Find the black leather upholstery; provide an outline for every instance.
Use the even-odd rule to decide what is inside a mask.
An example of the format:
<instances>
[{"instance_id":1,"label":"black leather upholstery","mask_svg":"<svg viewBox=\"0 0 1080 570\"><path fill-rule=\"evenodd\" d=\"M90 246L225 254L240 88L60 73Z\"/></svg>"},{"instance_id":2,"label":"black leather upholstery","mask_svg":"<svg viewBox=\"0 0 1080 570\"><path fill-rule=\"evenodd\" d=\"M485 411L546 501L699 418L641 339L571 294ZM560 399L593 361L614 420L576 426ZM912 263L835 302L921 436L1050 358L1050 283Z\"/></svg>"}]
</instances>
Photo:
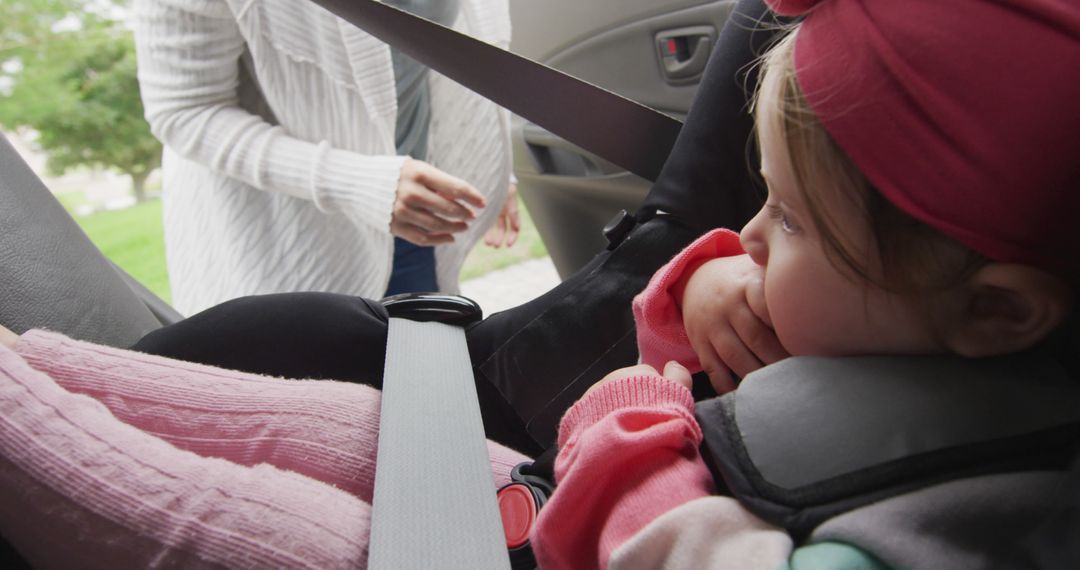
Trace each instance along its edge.
<instances>
[{"instance_id":1,"label":"black leather upholstery","mask_svg":"<svg viewBox=\"0 0 1080 570\"><path fill-rule=\"evenodd\" d=\"M130 279L104 257L18 154L7 139L0 135L0 323L17 333L33 328L47 328L77 338L114 346L128 347L146 333L181 317L176 311L132 280L135 288L124 280Z\"/></svg>"}]
</instances>

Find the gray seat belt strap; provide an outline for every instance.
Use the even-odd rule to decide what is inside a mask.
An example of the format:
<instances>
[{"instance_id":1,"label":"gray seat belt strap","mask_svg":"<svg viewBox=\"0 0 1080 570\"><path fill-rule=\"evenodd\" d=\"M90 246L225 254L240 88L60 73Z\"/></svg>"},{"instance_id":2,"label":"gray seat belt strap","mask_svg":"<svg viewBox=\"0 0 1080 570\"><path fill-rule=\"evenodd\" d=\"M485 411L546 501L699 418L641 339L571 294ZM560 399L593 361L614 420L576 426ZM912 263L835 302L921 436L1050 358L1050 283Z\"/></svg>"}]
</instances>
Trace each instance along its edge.
<instances>
[{"instance_id":1,"label":"gray seat belt strap","mask_svg":"<svg viewBox=\"0 0 1080 570\"><path fill-rule=\"evenodd\" d=\"M383 388L368 567L374 570L429 569L510 569L510 562L501 522L463 325L480 318L480 308L467 298L438 295L401 295L383 300L390 314Z\"/></svg>"},{"instance_id":2,"label":"gray seat belt strap","mask_svg":"<svg viewBox=\"0 0 1080 570\"><path fill-rule=\"evenodd\" d=\"M312 0L331 12L375 37L393 46L421 63L574 144L648 180L656 180L682 126L678 120L616 94L546 66L376 0Z\"/></svg>"}]
</instances>

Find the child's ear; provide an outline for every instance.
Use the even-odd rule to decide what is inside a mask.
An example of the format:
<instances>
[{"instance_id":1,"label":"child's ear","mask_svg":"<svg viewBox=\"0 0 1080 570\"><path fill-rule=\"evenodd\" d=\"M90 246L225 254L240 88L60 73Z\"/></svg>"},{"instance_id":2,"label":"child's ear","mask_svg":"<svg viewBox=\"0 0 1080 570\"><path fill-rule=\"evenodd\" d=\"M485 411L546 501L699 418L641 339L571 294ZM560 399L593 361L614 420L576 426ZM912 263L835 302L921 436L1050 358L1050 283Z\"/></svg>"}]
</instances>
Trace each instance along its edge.
<instances>
[{"instance_id":1,"label":"child's ear","mask_svg":"<svg viewBox=\"0 0 1080 570\"><path fill-rule=\"evenodd\" d=\"M980 357L1013 353L1029 348L1043 340L1060 325L1069 314L1074 300L1074 292L1063 280L1045 271L1026 265L993 262L977 270L965 283L966 304L957 311L955 322L946 325L945 342L957 354L969 357Z\"/></svg>"}]
</instances>

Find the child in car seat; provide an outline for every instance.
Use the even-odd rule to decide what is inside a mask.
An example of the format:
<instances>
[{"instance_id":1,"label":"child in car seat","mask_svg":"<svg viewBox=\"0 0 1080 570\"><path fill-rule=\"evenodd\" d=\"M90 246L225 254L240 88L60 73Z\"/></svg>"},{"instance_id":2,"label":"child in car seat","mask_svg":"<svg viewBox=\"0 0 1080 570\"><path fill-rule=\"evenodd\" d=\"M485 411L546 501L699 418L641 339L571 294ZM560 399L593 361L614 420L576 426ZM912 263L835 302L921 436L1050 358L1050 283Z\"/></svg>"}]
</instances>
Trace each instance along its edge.
<instances>
[{"instance_id":1,"label":"child in car seat","mask_svg":"<svg viewBox=\"0 0 1080 570\"><path fill-rule=\"evenodd\" d=\"M882 568L921 561L921 567L960 567L935 526L922 529L934 545L906 558L883 546L888 555L842 539L809 541L756 516L758 505L715 494L714 478L700 453L703 437L691 392L691 373L704 369L720 393L735 389L729 370L754 369L784 356L947 355L976 358L1017 353L1040 345L1072 316L1080 273L1080 243L1071 220L1080 205L1076 192L1080 88L1072 63L1080 59L1080 5L1052 0L940 2L936 1L769 0L774 11L806 18L766 54L754 110L768 200L739 235L722 229L703 236L660 270L634 304L642 364L610 373L570 409L562 419L555 470L558 488L541 513L533 544L542 568L801 568ZM993 547L993 532L970 530L966 547ZM851 422L846 431L856 440L864 426ZM820 403L809 397L804 403L807 411ZM738 405L729 421L739 421Z\"/></svg>"},{"instance_id":2,"label":"child in car seat","mask_svg":"<svg viewBox=\"0 0 1080 570\"><path fill-rule=\"evenodd\" d=\"M1080 37L1077 8L1049 0L1020 2L1006 10L984 2L825 0L798 32L771 54L757 111L770 202L739 237L721 230L700 239L660 272L636 304L644 368L616 371L590 393L564 418L557 469L560 487L542 512L536 539L542 568L633 567L777 567L809 558L857 568L881 564L860 548L842 544L796 545L787 529L766 522L734 498L713 495L714 479L697 452L702 436L687 389L690 371L704 366L720 389L732 387L721 366L739 373L751 358L768 363L784 355L948 352L972 357L1014 352L1039 343L1066 318L1075 297L1077 243L1065 218L1075 212L1076 196L1066 192L1074 174L1077 84L1065 82ZM37 331L0 347L0 521L4 535L44 568L92 561L115 568L170 563L183 566L352 567L363 565L377 394L371 388L330 382L285 382L100 347ZM738 317L724 327L700 327L699 316L716 325L714 288L733 285ZM521 455L492 446L493 473L504 480ZM972 37L984 30L1008 31L1006 44ZM957 64L965 73L948 68L918 75L927 64ZM776 8L791 14L807 3L776 2ZM989 71L972 76L986 58ZM979 193L955 197L955 188ZM857 49L829 42L853 41Z\"/></svg>"}]
</instances>

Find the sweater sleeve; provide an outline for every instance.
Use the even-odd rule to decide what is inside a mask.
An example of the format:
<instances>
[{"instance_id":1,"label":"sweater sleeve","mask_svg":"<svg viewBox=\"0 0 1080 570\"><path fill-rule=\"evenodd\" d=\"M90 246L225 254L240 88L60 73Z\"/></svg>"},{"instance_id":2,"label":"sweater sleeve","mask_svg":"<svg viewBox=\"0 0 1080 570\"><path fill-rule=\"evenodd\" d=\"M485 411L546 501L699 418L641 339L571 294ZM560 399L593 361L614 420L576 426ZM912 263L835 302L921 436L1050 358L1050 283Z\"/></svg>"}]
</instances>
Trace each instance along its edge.
<instances>
[{"instance_id":1,"label":"sweater sleeve","mask_svg":"<svg viewBox=\"0 0 1080 570\"><path fill-rule=\"evenodd\" d=\"M264 463L327 483L369 502L372 497L379 422L380 392L367 385L326 380L287 380L228 370L88 343L43 330L32 330L23 334L13 349L30 367L49 376L61 388L72 393L87 395L102 403L115 418L176 447L206 457L218 457L240 465L253 466ZM525 456L488 441L488 452L497 485L507 484L512 467L527 460Z\"/></svg>"},{"instance_id":2,"label":"sweater sleeve","mask_svg":"<svg viewBox=\"0 0 1080 570\"><path fill-rule=\"evenodd\" d=\"M693 416L693 400L688 390L661 377L637 376L608 383L583 398L568 411L560 426L559 453L555 467L558 490L541 511L533 541L540 566L546 569L606 567L612 552L660 515L689 501L712 494L712 479L697 450L703 436Z\"/></svg>"},{"instance_id":3,"label":"sweater sleeve","mask_svg":"<svg viewBox=\"0 0 1080 570\"><path fill-rule=\"evenodd\" d=\"M326 142L302 140L239 107L237 95L238 67L245 43L227 3L202 0L179 2L172 0L139 0L133 12L140 88L146 117L155 136L175 152L214 171L242 181L255 188L308 200L324 211L340 211L356 222L387 233L400 170L406 157L366 155L332 147Z\"/></svg>"},{"instance_id":4,"label":"sweater sleeve","mask_svg":"<svg viewBox=\"0 0 1080 570\"><path fill-rule=\"evenodd\" d=\"M344 491L318 481L265 464L245 467L222 459L203 457L180 449L117 420L98 400L63 390L48 375L34 370L12 350L0 345L0 533L36 567L82 567L133 568L160 566L191 568L216 567L253 568L354 568L364 565L371 507Z\"/></svg>"},{"instance_id":5,"label":"sweater sleeve","mask_svg":"<svg viewBox=\"0 0 1080 570\"><path fill-rule=\"evenodd\" d=\"M712 259L743 254L738 234L726 229L716 229L704 235L688 246L654 274L646 288L634 298L632 305L641 362L661 370L668 361L677 361L693 373L700 372L702 368L697 356L692 349L684 327L681 310L677 299L685 287L685 282L699 266Z\"/></svg>"}]
</instances>

